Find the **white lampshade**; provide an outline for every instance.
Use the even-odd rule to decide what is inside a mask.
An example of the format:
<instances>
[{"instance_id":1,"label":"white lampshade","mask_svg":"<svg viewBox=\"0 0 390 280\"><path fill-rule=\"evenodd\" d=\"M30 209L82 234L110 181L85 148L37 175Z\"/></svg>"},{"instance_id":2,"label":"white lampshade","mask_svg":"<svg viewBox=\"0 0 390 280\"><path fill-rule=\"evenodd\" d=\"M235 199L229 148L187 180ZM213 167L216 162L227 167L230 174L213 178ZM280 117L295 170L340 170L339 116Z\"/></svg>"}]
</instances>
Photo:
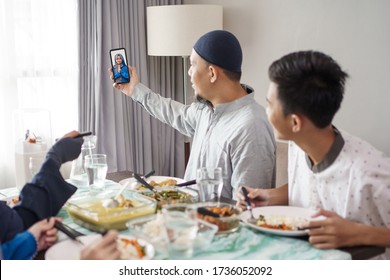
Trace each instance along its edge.
<instances>
[{"instance_id":1,"label":"white lampshade","mask_svg":"<svg viewBox=\"0 0 390 280\"><path fill-rule=\"evenodd\" d=\"M147 32L148 54L152 56L189 56L195 43L199 37L208 32L214 30L223 30L223 7L218 5L168 5L166 6L157 6L147 7Z\"/></svg>"}]
</instances>

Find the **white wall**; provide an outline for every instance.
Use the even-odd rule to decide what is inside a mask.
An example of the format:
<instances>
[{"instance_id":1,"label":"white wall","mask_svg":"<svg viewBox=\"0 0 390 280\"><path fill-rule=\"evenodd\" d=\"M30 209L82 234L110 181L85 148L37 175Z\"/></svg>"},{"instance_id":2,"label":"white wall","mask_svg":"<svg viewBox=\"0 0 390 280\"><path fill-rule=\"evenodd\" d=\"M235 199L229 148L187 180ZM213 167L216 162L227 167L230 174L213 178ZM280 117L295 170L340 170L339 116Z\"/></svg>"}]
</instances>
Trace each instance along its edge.
<instances>
[{"instance_id":1,"label":"white wall","mask_svg":"<svg viewBox=\"0 0 390 280\"><path fill-rule=\"evenodd\" d=\"M206 0L184 0L184 4L218 4L224 6L224 29L230 31L236 35L240 41L244 52L243 73L242 81L254 87L256 91L256 100L265 107L265 97L269 82L267 74L268 66L275 60L292 51L312 49L324 52L332 56L350 75L346 90L346 94L341 108L335 119L334 123L338 128L346 130L366 140L379 149L390 155L390 25L390 1L385 0Z\"/></svg>"}]
</instances>

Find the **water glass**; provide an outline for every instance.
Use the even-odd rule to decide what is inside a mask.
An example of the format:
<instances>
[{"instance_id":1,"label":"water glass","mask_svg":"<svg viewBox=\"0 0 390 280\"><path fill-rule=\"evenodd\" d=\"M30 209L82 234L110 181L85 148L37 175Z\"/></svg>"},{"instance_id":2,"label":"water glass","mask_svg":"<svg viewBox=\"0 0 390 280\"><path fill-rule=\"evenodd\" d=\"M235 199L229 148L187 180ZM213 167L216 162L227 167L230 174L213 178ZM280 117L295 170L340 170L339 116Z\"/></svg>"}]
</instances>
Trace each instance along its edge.
<instances>
[{"instance_id":1,"label":"water glass","mask_svg":"<svg viewBox=\"0 0 390 280\"><path fill-rule=\"evenodd\" d=\"M90 188L91 191L100 191L104 190L105 179L106 177L108 167L107 164L106 155L104 154L93 154L91 155L86 155L85 158L85 168L87 172Z\"/></svg>"},{"instance_id":2,"label":"water glass","mask_svg":"<svg viewBox=\"0 0 390 280\"><path fill-rule=\"evenodd\" d=\"M168 244L168 251L170 259L190 259L193 254L195 240L197 236L198 226L198 222L195 218L185 211L187 204L171 204L169 205L165 205L162 207L162 211Z\"/></svg>"},{"instance_id":3,"label":"water glass","mask_svg":"<svg viewBox=\"0 0 390 280\"><path fill-rule=\"evenodd\" d=\"M212 200L221 196L223 185L223 181L222 170L220 167L212 168L207 167L203 167L199 169L198 168L196 178L197 185L199 192L199 201L204 202Z\"/></svg>"}]
</instances>

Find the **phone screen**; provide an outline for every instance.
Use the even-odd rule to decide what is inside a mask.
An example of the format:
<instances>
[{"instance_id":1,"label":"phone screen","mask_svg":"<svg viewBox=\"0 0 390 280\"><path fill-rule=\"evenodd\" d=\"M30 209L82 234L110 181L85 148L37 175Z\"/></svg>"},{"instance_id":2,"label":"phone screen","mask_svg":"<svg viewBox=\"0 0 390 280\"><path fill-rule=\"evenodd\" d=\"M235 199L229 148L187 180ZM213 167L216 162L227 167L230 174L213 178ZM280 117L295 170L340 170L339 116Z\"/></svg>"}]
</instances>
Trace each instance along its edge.
<instances>
[{"instance_id":1,"label":"phone screen","mask_svg":"<svg viewBox=\"0 0 390 280\"><path fill-rule=\"evenodd\" d=\"M119 49L114 49L110 50L110 60L111 62L114 79L115 82L120 84L121 83L128 83L130 80L130 76L128 67L128 63L126 54L126 50L123 48L117 48Z\"/></svg>"}]
</instances>

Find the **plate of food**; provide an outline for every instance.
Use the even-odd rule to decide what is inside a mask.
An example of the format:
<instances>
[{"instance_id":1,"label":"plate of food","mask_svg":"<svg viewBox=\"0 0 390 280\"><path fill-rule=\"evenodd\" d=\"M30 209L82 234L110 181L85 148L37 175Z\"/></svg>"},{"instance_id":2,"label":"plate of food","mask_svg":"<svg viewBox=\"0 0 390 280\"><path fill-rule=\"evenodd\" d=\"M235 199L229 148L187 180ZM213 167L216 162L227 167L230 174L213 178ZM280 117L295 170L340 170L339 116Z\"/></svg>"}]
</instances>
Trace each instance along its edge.
<instances>
[{"instance_id":1,"label":"plate of food","mask_svg":"<svg viewBox=\"0 0 390 280\"><path fill-rule=\"evenodd\" d=\"M118 248L121 252L120 260L148 260L153 258L155 254L155 250L152 244L142 239L132 236L123 235L119 235L118 240Z\"/></svg>"},{"instance_id":2,"label":"plate of food","mask_svg":"<svg viewBox=\"0 0 390 280\"><path fill-rule=\"evenodd\" d=\"M154 247L148 242L142 239L137 238L132 236L123 235L119 235L117 240L118 248L121 253L120 260L145 260L154 258L155 251ZM76 260L80 259L80 252L84 247L79 243L75 241L70 239L66 239L55 244L46 251L45 256L45 260ZM79 239L85 246L97 241L102 238L100 234L91 234L93 235L80 236Z\"/></svg>"},{"instance_id":3,"label":"plate of food","mask_svg":"<svg viewBox=\"0 0 390 280\"><path fill-rule=\"evenodd\" d=\"M179 178L166 176L151 176L145 179L152 186L157 188L162 187L169 187L174 186L179 183L183 183L184 181L185 180ZM124 185L128 183L128 181L130 181L128 189L139 190L144 190L147 188L141 185L135 178L131 177L120 181L119 184Z\"/></svg>"},{"instance_id":4,"label":"plate of food","mask_svg":"<svg viewBox=\"0 0 390 280\"><path fill-rule=\"evenodd\" d=\"M251 209L256 220L254 223L248 222L251 216L249 210L246 211L241 214L241 220L247 225L260 231L272 234L286 236L304 236L308 234L306 228L311 220L324 218L322 217L312 218L312 215L317 211L300 207L284 206L268 206L266 207L260 207Z\"/></svg>"}]
</instances>

